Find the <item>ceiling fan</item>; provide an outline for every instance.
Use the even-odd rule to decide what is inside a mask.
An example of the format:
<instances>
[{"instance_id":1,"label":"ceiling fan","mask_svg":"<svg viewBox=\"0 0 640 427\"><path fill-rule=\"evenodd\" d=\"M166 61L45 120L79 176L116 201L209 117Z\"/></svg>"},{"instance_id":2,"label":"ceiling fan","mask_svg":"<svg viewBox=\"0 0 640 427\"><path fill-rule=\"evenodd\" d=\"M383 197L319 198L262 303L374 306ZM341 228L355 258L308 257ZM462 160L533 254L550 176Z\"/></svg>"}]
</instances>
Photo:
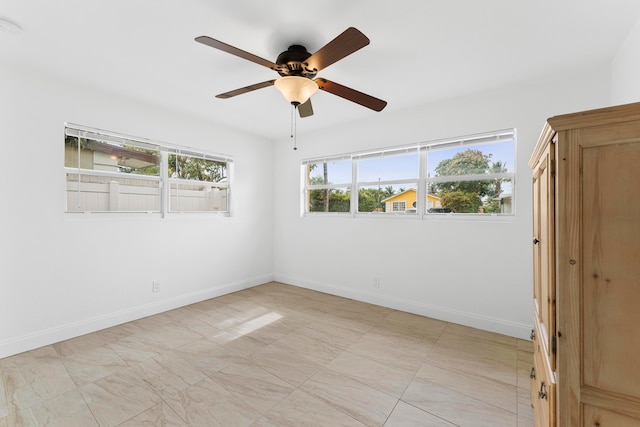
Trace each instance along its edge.
<instances>
[{"instance_id":1,"label":"ceiling fan","mask_svg":"<svg viewBox=\"0 0 640 427\"><path fill-rule=\"evenodd\" d=\"M225 43L207 36L201 36L194 39L198 42L242 58L276 71L281 77L277 79L265 81L216 95L217 98L225 99L274 85L293 106L298 109L300 117L308 117L314 114L310 98L318 89L328 92L376 111L380 111L385 108L388 102L320 77L316 77L318 72L369 44L370 40L356 28L350 27L313 54L309 53L305 47L300 45L292 45L278 56L275 63Z\"/></svg>"}]
</instances>

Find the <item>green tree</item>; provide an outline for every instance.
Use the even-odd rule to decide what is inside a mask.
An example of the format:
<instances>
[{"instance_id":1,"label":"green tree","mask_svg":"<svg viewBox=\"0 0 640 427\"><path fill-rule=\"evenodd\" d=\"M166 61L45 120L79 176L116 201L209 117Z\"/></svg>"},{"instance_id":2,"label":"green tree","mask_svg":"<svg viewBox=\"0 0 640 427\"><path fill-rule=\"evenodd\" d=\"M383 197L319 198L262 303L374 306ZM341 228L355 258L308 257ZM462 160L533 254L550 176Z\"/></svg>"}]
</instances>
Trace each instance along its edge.
<instances>
[{"instance_id":1,"label":"green tree","mask_svg":"<svg viewBox=\"0 0 640 427\"><path fill-rule=\"evenodd\" d=\"M194 157L175 154L170 154L168 160L168 175L172 178L187 179L211 182L218 182L226 178L226 163L212 160Z\"/></svg>"},{"instance_id":2,"label":"green tree","mask_svg":"<svg viewBox=\"0 0 640 427\"><path fill-rule=\"evenodd\" d=\"M382 200L381 192L376 188L360 188L358 195L358 212L373 212L380 207L380 200Z\"/></svg>"},{"instance_id":3,"label":"green tree","mask_svg":"<svg viewBox=\"0 0 640 427\"><path fill-rule=\"evenodd\" d=\"M499 212L500 206L497 199L501 192L503 179L480 179L472 181L453 181L436 183L432 184L430 191L434 192L440 197L443 207L448 208L455 212L461 213L492 212ZM506 165L499 161L491 163L491 154L484 154L481 150L469 149L455 154L452 158L443 160L434 168L435 176L450 176L483 175L491 173L503 173L507 171Z\"/></svg>"},{"instance_id":4,"label":"green tree","mask_svg":"<svg viewBox=\"0 0 640 427\"><path fill-rule=\"evenodd\" d=\"M457 190L444 193L441 197L441 202L443 207L451 209L453 212L464 213L469 213L478 212L482 205L482 201L476 193Z\"/></svg>"}]
</instances>

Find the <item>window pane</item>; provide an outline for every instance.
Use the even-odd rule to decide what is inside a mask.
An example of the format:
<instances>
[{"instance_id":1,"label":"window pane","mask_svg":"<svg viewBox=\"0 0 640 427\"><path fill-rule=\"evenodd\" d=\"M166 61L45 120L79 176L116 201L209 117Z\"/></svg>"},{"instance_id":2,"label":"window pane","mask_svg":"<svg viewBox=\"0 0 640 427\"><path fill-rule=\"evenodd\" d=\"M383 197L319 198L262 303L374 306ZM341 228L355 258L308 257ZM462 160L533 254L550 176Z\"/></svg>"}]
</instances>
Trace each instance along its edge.
<instances>
[{"instance_id":1,"label":"window pane","mask_svg":"<svg viewBox=\"0 0 640 427\"><path fill-rule=\"evenodd\" d=\"M317 190L308 190L308 203L306 212L350 212L350 191L346 189L317 189Z\"/></svg>"},{"instance_id":2,"label":"window pane","mask_svg":"<svg viewBox=\"0 0 640 427\"><path fill-rule=\"evenodd\" d=\"M399 155L393 155L359 159L358 162L358 182L367 182L384 181L406 179L417 179L419 175L419 165L418 161L419 157L417 152Z\"/></svg>"},{"instance_id":3,"label":"window pane","mask_svg":"<svg viewBox=\"0 0 640 427\"><path fill-rule=\"evenodd\" d=\"M321 163L312 163L307 165L308 184L312 185L333 184L341 184L350 183L352 180L352 164L351 160L340 160L338 161L332 161Z\"/></svg>"},{"instance_id":4,"label":"window pane","mask_svg":"<svg viewBox=\"0 0 640 427\"><path fill-rule=\"evenodd\" d=\"M363 212L410 213L416 213L417 203L417 192L416 185L410 184L405 185L399 185L365 186L359 188L358 201L358 212L365 213Z\"/></svg>"},{"instance_id":5,"label":"window pane","mask_svg":"<svg viewBox=\"0 0 640 427\"><path fill-rule=\"evenodd\" d=\"M213 160L196 157L177 154L169 154L168 159L168 176L172 178L210 182L219 182L224 181L227 177L227 163Z\"/></svg>"},{"instance_id":6,"label":"window pane","mask_svg":"<svg viewBox=\"0 0 640 427\"><path fill-rule=\"evenodd\" d=\"M508 179L491 179L493 180L463 181L432 183L427 186L430 194L438 199L440 205L426 206L427 213L478 213L509 214L513 213L512 198L512 181Z\"/></svg>"},{"instance_id":7,"label":"window pane","mask_svg":"<svg viewBox=\"0 0 640 427\"><path fill-rule=\"evenodd\" d=\"M78 147L80 151L80 169L98 170L116 173L137 174L153 176L159 176L160 155L158 150L141 148L131 145L109 142L104 142L88 139L65 136L65 167L78 168Z\"/></svg>"},{"instance_id":8,"label":"window pane","mask_svg":"<svg viewBox=\"0 0 640 427\"><path fill-rule=\"evenodd\" d=\"M228 211L228 195L227 188L201 182L188 183L180 182L171 182L169 193L170 204L169 209L172 212L224 212Z\"/></svg>"},{"instance_id":9,"label":"window pane","mask_svg":"<svg viewBox=\"0 0 640 427\"><path fill-rule=\"evenodd\" d=\"M80 173L67 173L67 212L98 212L109 211L132 212L160 212L160 198L159 171L160 158L159 151L130 145L65 136L65 166L71 168L81 168Z\"/></svg>"},{"instance_id":10,"label":"window pane","mask_svg":"<svg viewBox=\"0 0 640 427\"><path fill-rule=\"evenodd\" d=\"M515 145L513 140L508 140L495 143L491 143L468 146L464 145L439 149L437 147L427 150L427 177L446 176L453 176L477 174L514 172L514 149Z\"/></svg>"}]
</instances>

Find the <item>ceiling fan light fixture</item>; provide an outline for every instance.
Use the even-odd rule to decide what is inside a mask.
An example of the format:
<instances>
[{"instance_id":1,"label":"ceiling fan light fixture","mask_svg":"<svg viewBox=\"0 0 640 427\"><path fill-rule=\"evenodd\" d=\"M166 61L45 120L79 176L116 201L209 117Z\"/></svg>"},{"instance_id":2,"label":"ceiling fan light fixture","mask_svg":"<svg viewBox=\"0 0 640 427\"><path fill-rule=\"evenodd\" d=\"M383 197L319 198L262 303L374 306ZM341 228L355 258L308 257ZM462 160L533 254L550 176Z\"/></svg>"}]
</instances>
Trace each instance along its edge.
<instances>
[{"instance_id":1,"label":"ceiling fan light fixture","mask_svg":"<svg viewBox=\"0 0 640 427\"><path fill-rule=\"evenodd\" d=\"M318 90L318 86L316 82L308 78L299 76L286 76L278 79L273 83L276 89L281 92L285 99L290 103L297 106L306 102Z\"/></svg>"}]
</instances>

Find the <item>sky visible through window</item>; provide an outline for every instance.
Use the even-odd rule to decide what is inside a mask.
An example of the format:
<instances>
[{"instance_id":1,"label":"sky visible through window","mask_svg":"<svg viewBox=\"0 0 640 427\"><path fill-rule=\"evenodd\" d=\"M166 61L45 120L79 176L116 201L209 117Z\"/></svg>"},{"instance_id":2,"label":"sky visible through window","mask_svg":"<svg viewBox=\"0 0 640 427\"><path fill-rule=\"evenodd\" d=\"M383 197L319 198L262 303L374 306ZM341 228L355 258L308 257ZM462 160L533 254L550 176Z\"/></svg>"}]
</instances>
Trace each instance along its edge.
<instances>
[{"instance_id":1,"label":"sky visible through window","mask_svg":"<svg viewBox=\"0 0 640 427\"><path fill-rule=\"evenodd\" d=\"M418 152L391 156L384 156L362 159L358 162L358 182L372 182L389 180L418 179ZM441 149L435 148L428 150L427 177L435 177L435 169L442 160L450 159L457 153L470 149L479 150L486 154L491 154L490 163L495 163L499 161L507 168L507 172L514 173L514 161L515 157L513 139L500 142L472 145L449 146ZM328 177L331 184L351 183L351 160L341 160L333 162L328 162ZM324 172L321 163L311 172L311 177L322 177Z\"/></svg>"}]
</instances>

